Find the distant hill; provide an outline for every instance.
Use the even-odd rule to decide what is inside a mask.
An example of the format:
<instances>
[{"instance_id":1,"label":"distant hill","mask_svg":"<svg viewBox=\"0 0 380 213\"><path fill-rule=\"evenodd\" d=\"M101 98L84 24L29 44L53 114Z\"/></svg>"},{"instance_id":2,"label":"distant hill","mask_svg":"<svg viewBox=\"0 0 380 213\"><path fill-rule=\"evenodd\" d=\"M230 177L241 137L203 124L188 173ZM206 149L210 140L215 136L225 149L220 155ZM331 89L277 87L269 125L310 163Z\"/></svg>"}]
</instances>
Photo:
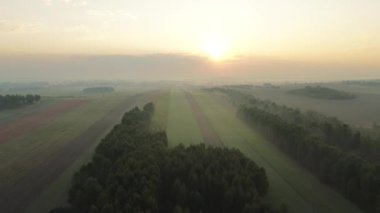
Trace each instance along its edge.
<instances>
[{"instance_id":1,"label":"distant hill","mask_svg":"<svg viewBox=\"0 0 380 213\"><path fill-rule=\"evenodd\" d=\"M86 93L94 94L95 93L111 93L115 91L113 87L90 87L92 88L87 88L83 89L83 92Z\"/></svg>"},{"instance_id":2,"label":"distant hill","mask_svg":"<svg viewBox=\"0 0 380 213\"><path fill-rule=\"evenodd\" d=\"M353 94L343 91L341 91L329 88L318 86L306 86L306 87L298 89L290 90L289 93L295 95L304 96L317 99L342 100L351 99L353 99L357 97Z\"/></svg>"}]
</instances>

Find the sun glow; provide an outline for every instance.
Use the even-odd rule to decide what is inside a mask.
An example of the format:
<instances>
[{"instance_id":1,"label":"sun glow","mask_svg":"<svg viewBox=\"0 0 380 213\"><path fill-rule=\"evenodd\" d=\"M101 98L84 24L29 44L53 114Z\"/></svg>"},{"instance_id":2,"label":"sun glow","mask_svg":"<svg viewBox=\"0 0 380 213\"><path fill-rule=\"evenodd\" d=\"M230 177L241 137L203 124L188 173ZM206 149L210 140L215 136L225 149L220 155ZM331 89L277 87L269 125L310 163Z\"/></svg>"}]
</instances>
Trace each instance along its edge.
<instances>
[{"instance_id":1,"label":"sun glow","mask_svg":"<svg viewBox=\"0 0 380 213\"><path fill-rule=\"evenodd\" d=\"M205 40L202 46L204 52L212 59L216 61L222 60L226 55L227 47L227 42L224 40L217 38L213 38Z\"/></svg>"}]
</instances>

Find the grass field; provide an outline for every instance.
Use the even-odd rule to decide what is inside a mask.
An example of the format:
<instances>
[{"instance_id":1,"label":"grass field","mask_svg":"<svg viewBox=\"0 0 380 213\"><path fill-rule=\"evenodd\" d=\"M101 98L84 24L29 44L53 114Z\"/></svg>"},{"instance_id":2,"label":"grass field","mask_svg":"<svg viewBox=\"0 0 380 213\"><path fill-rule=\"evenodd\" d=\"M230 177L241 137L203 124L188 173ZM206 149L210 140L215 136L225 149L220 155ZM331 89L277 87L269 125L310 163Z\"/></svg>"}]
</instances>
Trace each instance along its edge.
<instances>
[{"instance_id":1,"label":"grass field","mask_svg":"<svg viewBox=\"0 0 380 213\"><path fill-rule=\"evenodd\" d=\"M63 204L67 201L67 198L70 187L71 180L73 176L78 170L81 166L90 161L94 152L96 147L101 140L104 135L99 135L96 141L89 147L67 168L63 172L60 176L46 187L25 210L25 213L30 213L47 212L52 209Z\"/></svg>"},{"instance_id":2,"label":"grass field","mask_svg":"<svg viewBox=\"0 0 380 213\"><path fill-rule=\"evenodd\" d=\"M11 140L5 143L0 144L0 148L1 152L0 157L0 183L6 183L17 180L22 174L30 169L35 165L40 163L50 154L58 150L69 141L82 132L90 125L106 113L108 109L109 109L120 100L122 96L116 96L114 97L105 97L97 99L89 100L89 103L69 112L65 112L53 120L37 129L29 134L15 140Z\"/></svg>"},{"instance_id":3,"label":"grass field","mask_svg":"<svg viewBox=\"0 0 380 213\"><path fill-rule=\"evenodd\" d=\"M203 140L201 132L199 127L193 115L190 107L183 91L179 90L172 90L170 96L170 101L168 114L167 127L166 129L169 141L169 145L173 146L181 143L185 145L195 144L199 143Z\"/></svg>"},{"instance_id":4,"label":"grass field","mask_svg":"<svg viewBox=\"0 0 380 213\"><path fill-rule=\"evenodd\" d=\"M264 139L235 116L235 107L229 103L223 95L216 93L209 93L194 89L184 90L177 88L168 91L148 92L138 95L134 92L112 94L108 95L81 97L86 100L86 104L62 114L28 134L13 140L0 144L0 191L0 200L8 188L3 186L31 187L22 190L26 195L14 193L14 197L20 196L33 197L33 202L28 202L27 213L45 212L54 207L61 205L67 198L67 194L72 176L80 167L90 159L96 146L109 129L120 120L123 113L135 105L142 105L150 101L155 101L155 113L152 120L151 131L157 131L166 130L170 147L180 143L187 145L205 142L211 145L217 140L219 145L240 149L243 153L265 169L270 183L267 200L278 207L283 203L287 204L290 212L360 212L357 208L343 198L339 194L322 184L312 175L300 167L272 144ZM26 114L39 112L57 101L53 99L32 109ZM10 121L22 117L17 112L15 116L11 113L3 117ZM33 184L33 179L38 180L40 184Z\"/></svg>"},{"instance_id":5,"label":"grass field","mask_svg":"<svg viewBox=\"0 0 380 213\"><path fill-rule=\"evenodd\" d=\"M380 89L377 87L348 85L340 83L330 83L326 84L322 84L323 86L349 92L355 94L358 98L349 100L329 100L315 99L289 94L288 91L297 88L301 88L305 85L284 85L279 88L260 88L256 87L251 89L238 89L246 94L251 94L259 98L274 101L277 103L292 107L296 107L305 110L314 110L326 115L336 117L345 122L355 125L359 125L365 127L371 127L374 121L380 123L380 113L377 112L380 108Z\"/></svg>"},{"instance_id":6,"label":"grass field","mask_svg":"<svg viewBox=\"0 0 380 213\"><path fill-rule=\"evenodd\" d=\"M171 95L170 91L164 91L161 95L155 102L155 112L152 118L150 129L151 131L156 132L161 131L165 131L167 126L168 114L169 107Z\"/></svg>"},{"instance_id":7,"label":"grass field","mask_svg":"<svg viewBox=\"0 0 380 213\"><path fill-rule=\"evenodd\" d=\"M118 123L123 113L129 110L133 107L137 106L142 107L146 102L153 101L157 95L149 93L148 94L134 95L132 94L128 96L124 94L123 102L115 103L114 108L115 109L109 108L109 112L111 110L114 112L110 112L105 118L109 121L102 120L101 123L107 123L108 128L104 129L97 133L95 141L87 148L84 151L69 167L67 167L61 175L47 187L44 190L36 199L26 210L25 212L30 213L45 212L57 206L64 204L67 200L68 191L70 187L70 182L73 175L84 164L90 160L94 151L96 147L103 137L107 134L114 124Z\"/></svg>"},{"instance_id":8,"label":"grass field","mask_svg":"<svg viewBox=\"0 0 380 213\"><path fill-rule=\"evenodd\" d=\"M224 145L219 136L215 130L213 126L205 115L203 111L200 107L198 103L190 92L186 92L186 97L191 108L192 112L193 115L196 120L198 125L200 128L202 134L203 142L208 145L213 146L219 146L223 147Z\"/></svg>"},{"instance_id":9,"label":"grass field","mask_svg":"<svg viewBox=\"0 0 380 213\"><path fill-rule=\"evenodd\" d=\"M15 141L28 135L38 129L45 126L50 123L54 120L67 113L67 112L74 111L85 105L89 103L89 100L81 99L67 99L58 101L50 106L33 113L26 115L5 123L2 123L2 128L0 131L0 140L2 144L7 143L10 141Z\"/></svg>"},{"instance_id":10,"label":"grass field","mask_svg":"<svg viewBox=\"0 0 380 213\"><path fill-rule=\"evenodd\" d=\"M2 191L0 197L3 201L10 199L13 193L24 184L26 188L22 189L22 195L17 197L22 200L14 205L20 206L24 204L23 209L27 203L20 202L30 202L26 199L32 197L37 199L32 203L26 212L46 212L52 207L62 204L61 202L66 199L67 193L72 175L82 164L88 160L91 155L94 148L103 136L120 120L123 113L136 105L142 105L156 98L157 94L147 93L140 95L132 95L137 92L124 92L98 96L84 97L86 100L86 104L72 110L59 114L59 116L29 133L13 140L0 144L0 188ZM28 176L31 180L25 180ZM23 200L19 197L25 196ZM6 195L7 191L12 192ZM12 212L19 212L19 209ZM44 110L43 106L40 110Z\"/></svg>"},{"instance_id":11,"label":"grass field","mask_svg":"<svg viewBox=\"0 0 380 213\"><path fill-rule=\"evenodd\" d=\"M191 94L198 104L202 112L225 146L232 148L238 148L246 155L252 159L259 165L265 168L269 179L270 184L268 200L276 206L280 206L283 203L287 204L290 212L360 212L357 208L337 193L319 182L313 175L301 168L273 145L263 139L251 129L238 119L233 112L234 111L229 104L222 99L222 96L215 96L204 92L191 90ZM188 138L198 138L197 141L186 140L189 142L183 144L192 144L202 140L202 135L194 126L198 125L196 121L189 122L185 125L178 124L178 120L187 121L192 120L190 116L195 116L188 107L189 103L185 101L185 97L182 91L178 90L172 90L171 95L167 131L180 132L183 134L179 135L169 135L170 144L177 144L180 139L184 136ZM182 111L179 114L178 107L181 107Z\"/></svg>"},{"instance_id":12,"label":"grass field","mask_svg":"<svg viewBox=\"0 0 380 213\"><path fill-rule=\"evenodd\" d=\"M29 105L14 109L6 110L0 110L0 124L5 123L11 120L13 120L26 115L34 113L42 108L46 107L51 104L55 103L57 100L58 99L49 98L45 98L40 101L32 105Z\"/></svg>"}]
</instances>

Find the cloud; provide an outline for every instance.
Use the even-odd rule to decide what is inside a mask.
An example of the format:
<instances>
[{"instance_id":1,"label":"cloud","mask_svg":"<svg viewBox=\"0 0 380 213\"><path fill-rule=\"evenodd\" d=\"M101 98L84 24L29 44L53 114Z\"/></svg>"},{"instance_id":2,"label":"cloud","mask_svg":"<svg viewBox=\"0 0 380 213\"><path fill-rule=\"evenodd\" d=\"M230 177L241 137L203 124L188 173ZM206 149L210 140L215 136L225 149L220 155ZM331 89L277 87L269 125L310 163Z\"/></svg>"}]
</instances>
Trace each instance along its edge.
<instances>
[{"instance_id":1,"label":"cloud","mask_svg":"<svg viewBox=\"0 0 380 213\"><path fill-rule=\"evenodd\" d=\"M74 6L83 6L88 4L88 1L86 0L42 0L44 1L46 5L50 6L56 3L61 3L70 4Z\"/></svg>"},{"instance_id":2,"label":"cloud","mask_svg":"<svg viewBox=\"0 0 380 213\"><path fill-rule=\"evenodd\" d=\"M112 18L110 19L126 18L130 20L137 20L137 16L136 16L129 12L124 10L87 10L86 13L86 15L91 16L105 18Z\"/></svg>"},{"instance_id":3,"label":"cloud","mask_svg":"<svg viewBox=\"0 0 380 213\"><path fill-rule=\"evenodd\" d=\"M41 29L42 28L42 24L38 23L22 23L4 19L0 19L0 32L16 33L35 32Z\"/></svg>"},{"instance_id":4,"label":"cloud","mask_svg":"<svg viewBox=\"0 0 380 213\"><path fill-rule=\"evenodd\" d=\"M77 25L75 26L70 26L62 28L62 31L68 33L91 33L91 31L89 27L84 25Z\"/></svg>"},{"instance_id":5,"label":"cloud","mask_svg":"<svg viewBox=\"0 0 380 213\"><path fill-rule=\"evenodd\" d=\"M17 31L20 27L18 25L7 20L0 20L0 32L12 32Z\"/></svg>"}]
</instances>

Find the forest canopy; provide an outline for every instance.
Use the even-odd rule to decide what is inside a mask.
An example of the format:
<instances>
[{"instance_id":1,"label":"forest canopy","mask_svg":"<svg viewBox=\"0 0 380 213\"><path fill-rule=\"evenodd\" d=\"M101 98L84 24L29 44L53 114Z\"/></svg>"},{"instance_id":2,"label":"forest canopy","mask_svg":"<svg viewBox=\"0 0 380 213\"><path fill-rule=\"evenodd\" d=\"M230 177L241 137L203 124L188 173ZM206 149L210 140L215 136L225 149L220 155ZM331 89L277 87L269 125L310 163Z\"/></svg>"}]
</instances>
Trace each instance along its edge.
<instances>
[{"instance_id":1,"label":"forest canopy","mask_svg":"<svg viewBox=\"0 0 380 213\"><path fill-rule=\"evenodd\" d=\"M148 103L142 110L135 108L124 115L121 124L117 125L113 129L97 147L92 161L83 167L75 174L69 196L69 206L55 209L51 213L68 212L72 213L97 212L105 213L118 212L192 212L196 213L203 212L242 212L246 213L255 212L275 212L263 200L268 188L268 181L264 169L259 167L251 160L235 149L208 147L203 144L186 147L181 145L168 149L166 132L150 133L148 129L151 116L154 110L154 104Z\"/></svg>"}]
</instances>

